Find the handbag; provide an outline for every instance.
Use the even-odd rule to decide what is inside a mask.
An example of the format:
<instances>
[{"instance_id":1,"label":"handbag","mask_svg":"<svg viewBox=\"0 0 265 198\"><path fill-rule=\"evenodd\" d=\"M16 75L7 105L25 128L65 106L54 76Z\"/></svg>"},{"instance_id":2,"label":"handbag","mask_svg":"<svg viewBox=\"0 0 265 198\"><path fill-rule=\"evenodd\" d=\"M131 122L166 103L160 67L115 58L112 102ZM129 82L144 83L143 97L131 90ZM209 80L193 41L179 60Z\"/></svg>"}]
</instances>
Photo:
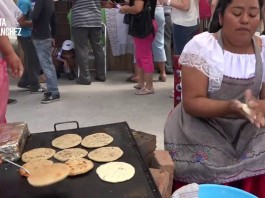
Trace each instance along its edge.
<instances>
[{"instance_id":1,"label":"handbag","mask_svg":"<svg viewBox=\"0 0 265 198\"><path fill-rule=\"evenodd\" d=\"M149 0L147 0L144 5L144 7L142 11L140 13L136 14L133 14L127 15L124 19L126 23L127 21L129 26L128 30L128 34L134 37L139 38L144 38L147 36L151 33L155 34L154 33L154 29L152 21L151 12L151 8Z\"/></svg>"},{"instance_id":2,"label":"handbag","mask_svg":"<svg viewBox=\"0 0 265 198\"><path fill-rule=\"evenodd\" d=\"M129 25L129 24L131 20L131 14L124 14L123 23Z\"/></svg>"}]
</instances>

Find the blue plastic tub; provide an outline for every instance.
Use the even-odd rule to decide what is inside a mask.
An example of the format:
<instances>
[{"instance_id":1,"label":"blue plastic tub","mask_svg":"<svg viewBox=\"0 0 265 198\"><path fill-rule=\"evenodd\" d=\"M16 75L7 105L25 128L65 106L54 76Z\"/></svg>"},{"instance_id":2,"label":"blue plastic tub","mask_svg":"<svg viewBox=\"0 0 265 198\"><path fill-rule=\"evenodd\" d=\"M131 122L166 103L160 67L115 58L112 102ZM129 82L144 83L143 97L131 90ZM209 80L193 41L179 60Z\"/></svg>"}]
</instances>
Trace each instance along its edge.
<instances>
[{"instance_id":1,"label":"blue plastic tub","mask_svg":"<svg viewBox=\"0 0 265 198\"><path fill-rule=\"evenodd\" d=\"M232 187L222 185L212 184L202 184L200 185L199 186L199 198L257 198L256 196L240 189Z\"/></svg>"}]
</instances>

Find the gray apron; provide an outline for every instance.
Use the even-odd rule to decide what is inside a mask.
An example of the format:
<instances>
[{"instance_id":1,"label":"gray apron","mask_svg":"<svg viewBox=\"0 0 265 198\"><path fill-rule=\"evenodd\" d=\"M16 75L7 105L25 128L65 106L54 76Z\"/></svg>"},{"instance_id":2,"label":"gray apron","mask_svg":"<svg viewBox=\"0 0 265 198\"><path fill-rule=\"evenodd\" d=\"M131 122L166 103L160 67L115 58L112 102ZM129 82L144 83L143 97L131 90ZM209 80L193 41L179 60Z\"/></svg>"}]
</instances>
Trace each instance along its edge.
<instances>
[{"instance_id":1,"label":"gray apron","mask_svg":"<svg viewBox=\"0 0 265 198\"><path fill-rule=\"evenodd\" d=\"M199 183L226 183L265 173L265 129L258 129L246 119L241 119L230 116L222 118L200 118L191 116L185 112L181 103L170 113L165 126L165 149L169 151L172 158L175 164L175 171L174 176L175 180L190 183L194 182ZM255 77L248 79L237 79L225 76L223 78L220 89L216 92L208 93L208 98L219 100L226 100L237 99L244 102L244 90L251 89L254 96L258 98L262 83L262 62L259 48L254 39L252 39L255 52L256 61L255 72ZM218 33L218 42L223 49L221 33Z\"/></svg>"}]
</instances>

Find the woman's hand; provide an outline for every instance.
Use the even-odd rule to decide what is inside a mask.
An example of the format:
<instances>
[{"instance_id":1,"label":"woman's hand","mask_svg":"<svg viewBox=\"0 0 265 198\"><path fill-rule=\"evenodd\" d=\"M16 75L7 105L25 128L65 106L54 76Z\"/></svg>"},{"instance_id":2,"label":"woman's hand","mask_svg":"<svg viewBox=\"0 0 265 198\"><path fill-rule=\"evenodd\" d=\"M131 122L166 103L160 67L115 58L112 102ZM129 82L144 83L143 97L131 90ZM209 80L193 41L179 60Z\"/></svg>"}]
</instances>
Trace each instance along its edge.
<instances>
[{"instance_id":1,"label":"woman's hand","mask_svg":"<svg viewBox=\"0 0 265 198\"><path fill-rule=\"evenodd\" d=\"M245 95L245 103L241 103L240 101L236 100L231 101L231 105L230 106L236 114L242 117L244 117L246 118L258 128L264 127L265 125L265 121L264 114L262 110L263 109L261 105L262 105L261 100L256 99L253 95L251 91L252 90L246 90Z\"/></svg>"},{"instance_id":2,"label":"woman's hand","mask_svg":"<svg viewBox=\"0 0 265 198\"><path fill-rule=\"evenodd\" d=\"M21 61L18 56L14 53L9 54L11 55L6 56L6 58L7 62L11 69L11 75L16 78L21 77L23 72L23 66Z\"/></svg>"},{"instance_id":3,"label":"woman's hand","mask_svg":"<svg viewBox=\"0 0 265 198\"><path fill-rule=\"evenodd\" d=\"M129 11L127 11L130 6L126 5L125 5L121 7L120 6L120 11L119 9L120 13L125 14L128 12Z\"/></svg>"},{"instance_id":4,"label":"woman's hand","mask_svg":"<svg viewBox=\"0 0 265 198\"><path fill-rule=\"evenodd\" d=\"M262 110L263 109L261 103L261 101L255 98L252 93L251 90L246 90L245 95L245 102L250 110L251 110L252 116L253 120L254 118L254 123L256 126L256 127L260 128L265 126L265 119L264 114Z\"/></svg>"}]
</instances>

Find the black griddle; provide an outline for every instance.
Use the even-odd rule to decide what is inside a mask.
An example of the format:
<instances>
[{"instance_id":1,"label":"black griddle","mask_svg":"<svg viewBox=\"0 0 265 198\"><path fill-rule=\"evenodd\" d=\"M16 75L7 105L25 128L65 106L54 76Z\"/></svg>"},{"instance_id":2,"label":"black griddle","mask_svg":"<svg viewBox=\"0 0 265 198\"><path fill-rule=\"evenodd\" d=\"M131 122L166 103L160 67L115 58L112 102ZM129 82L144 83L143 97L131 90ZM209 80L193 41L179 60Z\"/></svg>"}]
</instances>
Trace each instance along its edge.
<instances>
[{"instance_id":1,"label":"black griddle","mask_svg":"<svg viewBox=\"0 0 265 198\"><path fill-rule=\"evenodd\" d=\"M123 156L116 161L126 162L135 167L135 176L130 180L123 182L114 184L105 182L99 179L96 173L96 168L103 163L94 162L94 168L89 172L80 176L68 177L64 180L58 183L44 187L34 187L30 185L25 177L19 176L18 169L10 164L6 163L0 166L0 197L5 198L83 198L160 198L161 196L148 168L145 164L128 124L125 122L103 125L83 128L79 128L77 121L77 128L57 131L58 125L63 123L58 123L54 125L55 131L53 132L46 132L31 134L25 146L24 152L35 148L44 147L53 148L51 143L53 139L65 134L72 133L78 134L83 138L88 135L98 132L104 132L112 136L115 140L108 146L119 146L124 152ZM20 160L16 162L21 165L24 163ZM58 162L56 159L52 158L53 162ZM94 149L85 149L89 152ZM80 145L79 148L85 148ZM54 148L57 152L59 149Z\"/></svg>"}]
</instances>

